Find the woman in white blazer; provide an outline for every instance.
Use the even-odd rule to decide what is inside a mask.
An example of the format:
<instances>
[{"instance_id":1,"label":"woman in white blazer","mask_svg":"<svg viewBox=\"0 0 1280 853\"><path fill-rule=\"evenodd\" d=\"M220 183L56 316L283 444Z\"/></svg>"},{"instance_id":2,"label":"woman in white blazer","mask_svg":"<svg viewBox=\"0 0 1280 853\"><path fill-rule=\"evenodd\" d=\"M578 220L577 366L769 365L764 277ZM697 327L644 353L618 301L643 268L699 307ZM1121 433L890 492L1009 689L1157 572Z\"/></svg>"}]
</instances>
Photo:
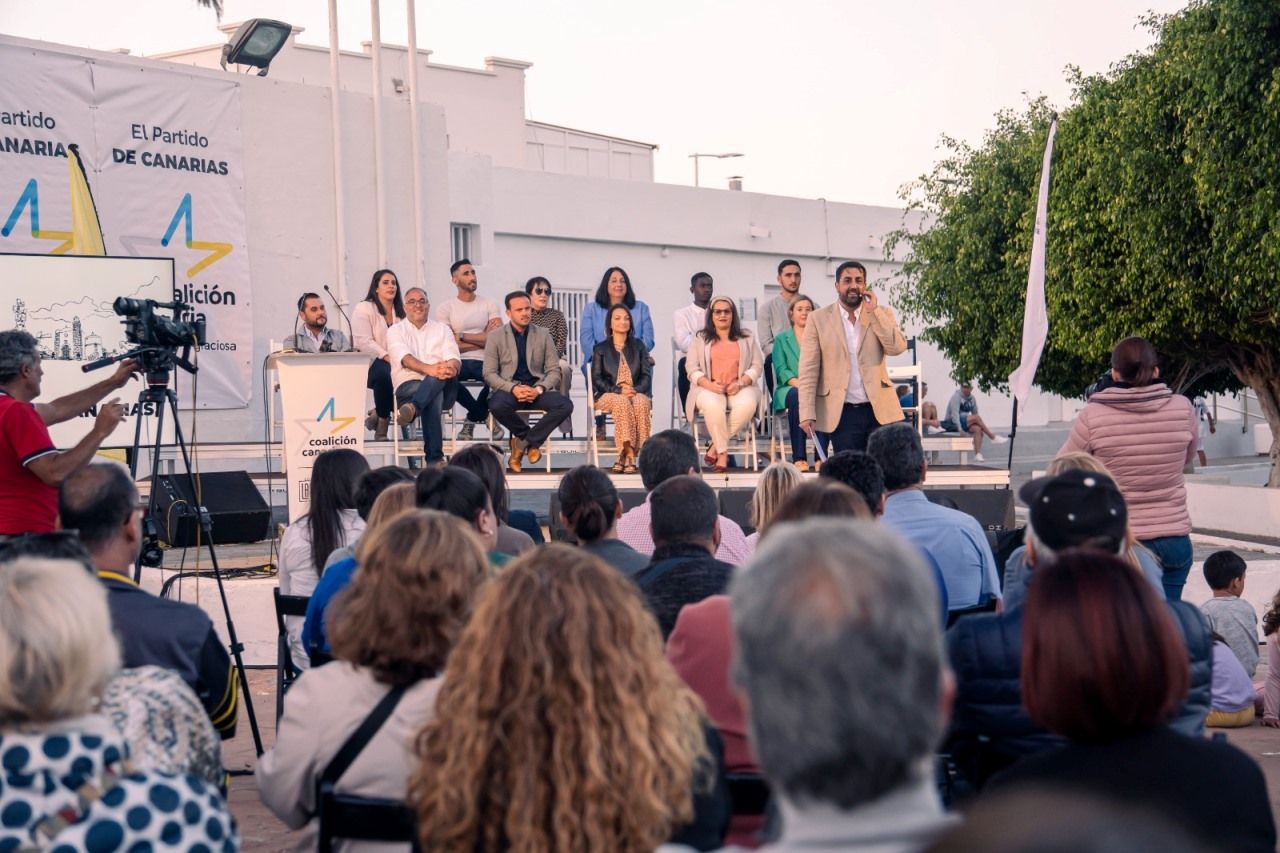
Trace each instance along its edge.
<instances>
[{"instance_id":1,"label":"woman in white blazer","mask_svg":"<svg viewBox=\"0 0 1280 853\"><path fill-rule=\"evenodd\" d=\"M760 397L758 384L763 368L763 355L752 334L741 328L735 302L728 297L718 296L708 304L706 325L694 337L686 361L686 370L693 390L686 402L686 416L691 422L699 411L703 416L713 441L704 461L718 472L727 470L729 440L750 423L758 408Z\"/></svg>"}]
</instances>

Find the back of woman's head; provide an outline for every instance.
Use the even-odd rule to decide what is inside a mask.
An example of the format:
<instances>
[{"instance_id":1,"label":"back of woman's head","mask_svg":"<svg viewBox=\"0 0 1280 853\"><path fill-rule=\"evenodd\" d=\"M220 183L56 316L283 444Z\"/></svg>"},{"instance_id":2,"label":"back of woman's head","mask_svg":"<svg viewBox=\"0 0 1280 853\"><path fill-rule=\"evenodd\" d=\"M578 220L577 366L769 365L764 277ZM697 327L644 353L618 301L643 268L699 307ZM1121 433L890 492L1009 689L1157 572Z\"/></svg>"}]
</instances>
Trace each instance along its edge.
<instances>
[{"instance_id":1,"label":"back of woman's head","mask_svg":"<svg viewBox=\"0 0 1280 853\"><path fill-rule=\"evenodd\" d=\"M489 494L484 484L478 476L465 468L451 465L441 468L427 468L418 475L415 485L415 503L418 508L439 510L458 517L469 525L474 525L479 513L492 509Z\"/></svg>"},{"instance_id":2,"label":"back of woman's head","mask_svg":"<svg viewBox=\"0 0 1280 853\"><path fill-rule=\"evenodd\" d=\"M835 480L820 478L815 480L802 483L793 488L783 500L761 532L761 538L766 537L774 527L785 522L800 521L814 517L839 517L872 520L873 516L863 497L848 486Z\"/></svg>"},{"instance_id":3,"label":"back of woman's head","mask_svg":"<svg viewBox=\"0 0 1280 853\"><path fill-rule=\"evenodd\" d=\"M415 483L413 481L397 483L385 489L376 499L369 513L362 541L368 539L374 532L399 516L415 508Z\"/></svg>"},{"instance_id":4,"label":"back of woman's head","mask_svg":"<svg viewBox=\"0 0 1280 853\"><path fill-rule=\"evenodd\" d=\"M803 482L803 477L793 464L785 461L778 461L771 464L762 472L751 500L751 526L760 531L766 527L779 507L792 490Z\"/></svg>"},{"instance_id":5,"label":"back of woman's head","mask_svg":"<svg viewBox=\"0 0 1280 853\"><path fill-rule=\"evenodd\" d=\"M1048 566L1038 568L1028 591L1023 620L1022 697L1031 718L1057 734L1082 742L1106 742L1155 728L1171 719L1188 691L1189 678L1186 648L1164 602L1158 597L1149 582L1118 557L1090 549L1066 549Z\"/></svg>"},{"instance_id":6,"label":"back of woman's head","mask_svg":"<svg viewBox=\"0 0 1280 853\"><path fill-rule=\"evenodd\" d=\"M481 591L473 615L451 657L436 705L436 716L418 736L419 767L411 784L424 850L652 850L692 817L692 786L705 749L699 701L666 663L657 625L632 582L594 556L568 545L552 544L519 557Z\"/></svg>"},{"instance_id":7,"label":"back of woman's head","mask_svg":"<svg viewBox=\"0 0 1280 853\"><path fill-rule=\"evenodd\" d=\"M72 561L21 558L0 565L0 727L10 723L51 722L88 713L120 666L120 655L113 630L104 587L80 565Z\"/></svg>"},{"instance_id":8,"label":"back of woman's head","mask_svg":"<svg viewBox=\"0 0 1280 853\"><path fill-rule=\"evenodd\" d=\"M607 534L614 526L619 499L616 487L605 473L595 466L585 465L573 469L564 475L559 485L557 494L562 512L576 538L582 543L595 542Z\"/></svg>"},{"instance_id":9,"label":"back of woman's head","mask_svg":"<svg viewBox=\"0 0 1280 853\"><path fill-rule=\"evenodd\" d=\"M480 479L489 495L494 513L501 522L506 523L509 512L509 493L502 458L494 448L486 444L472 444L456 454L451 459L448 465L468 470Z\"/></svg>"},{"instance_id":10,"label":"back of woman's head","mask_svg":"<svg viewBox=\"0 0 1280 853\"><path fill-rule=\"evenodd\" d=\"M1116 371L1119 381L1135 386L1144 386L1150 384L1156 377L1158 365L1158 357L1153 346L1147 339L1135 336L1122 339L1114 346L1111 357L1111 368Z\"/></svg>"},{"instance_id":11,"label":"back of woman's head","mask_svg":"<svg viewBox=\"0 0 1280 853\"><path fill-rule=\"evenodd\" d=\"M357 551L360 569L352 583L334 600L330 631L331 644L336 657L370 669L380 682L407 685L440 672L468 617L475 594L487 574L487 560L478 539L460 519L437 511L413 510L395 518L363 537Z\"/></svg>"},{"instance_id":12,"label":"back of woman's head","mask_svg":"<svg viewBox=\"0 0 1280 853\"><path fill-rule=\"evenodd\" d=\"M324 452L317 457L311 472L310 487L310 506L307 516L311 537L311 551L313 563L318 570L322 569L332 551L344 545L340 511L356 508L356 491L358 482L370 468L364 456L351 449L339 449Z\"/></svg>"}]
</instances>

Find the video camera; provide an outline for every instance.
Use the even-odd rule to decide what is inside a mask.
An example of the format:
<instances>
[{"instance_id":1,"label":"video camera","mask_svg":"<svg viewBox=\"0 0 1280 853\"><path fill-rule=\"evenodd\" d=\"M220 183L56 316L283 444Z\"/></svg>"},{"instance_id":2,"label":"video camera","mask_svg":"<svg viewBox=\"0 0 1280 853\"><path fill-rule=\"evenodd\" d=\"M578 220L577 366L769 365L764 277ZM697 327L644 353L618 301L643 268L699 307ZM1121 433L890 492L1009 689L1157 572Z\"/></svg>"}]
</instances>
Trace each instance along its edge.
<instances>
[{"instance_id":1,"label":"video camera","mask_svg":"<svg viewBox=\"0 0 1280 853\"><path fill-rule=\"evenodd\" d=\"M181 302L162 303L155 300L118 297L113 302L113 311L124 319L126 340L135 346L134 350L114 356L110 356L82 365L81 370L86 373L128 358L135 358L150 382L164 384L171 369L176 365L191 373L195 373L196 368L189 358L191 347L206 344L206 325L203 319L187 322L178 319L188 306ZM156 309L169 309L173 311L172 319L159 314Z\"/></svg>"}]
</instances>

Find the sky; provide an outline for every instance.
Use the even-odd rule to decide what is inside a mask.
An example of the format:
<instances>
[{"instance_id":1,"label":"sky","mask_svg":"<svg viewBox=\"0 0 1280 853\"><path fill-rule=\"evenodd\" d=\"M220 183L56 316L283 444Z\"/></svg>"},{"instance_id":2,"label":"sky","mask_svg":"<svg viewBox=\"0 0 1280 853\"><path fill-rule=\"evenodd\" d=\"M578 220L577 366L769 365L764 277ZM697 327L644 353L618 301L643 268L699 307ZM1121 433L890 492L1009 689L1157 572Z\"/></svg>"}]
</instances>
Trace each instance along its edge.
<instances>
[{"instance_id":1,"label":"sky","mask_svg":"<svg viewBox=\"0 0 1280 853\"><path fill-rule=\"evenodd\" d=\"M655 178L663 183L693 184L691 153L742 152L741 159L701 160L701 185L724 187L729 176L741 175L747 191L866 204L899 205L899 190L939 160L942 135L978 144L998 111L1043 94L1058 107L1069 105L1068 65L1096 74L1131 53L1149 48L1154 38L1139 22L1148 12L1176 13L1187 0L896 0L650 0L644 4L599 0L478 0L468 3L416 0L418 45L440 63L481 68L487 55L527 60L526 118L657 144ZM102 50L128 48L137 56L225 42L214 13L189 0L0 0L0 33ZM327 5L323 0L225 0L224 24L265 16L306 28L300 42L328 45ZM340 45L357 51L372 32L369 0L339 0ZM385 43L407 44L406 2L387 0L381 4L381 32Z\"/></svg>"}]
</instances>

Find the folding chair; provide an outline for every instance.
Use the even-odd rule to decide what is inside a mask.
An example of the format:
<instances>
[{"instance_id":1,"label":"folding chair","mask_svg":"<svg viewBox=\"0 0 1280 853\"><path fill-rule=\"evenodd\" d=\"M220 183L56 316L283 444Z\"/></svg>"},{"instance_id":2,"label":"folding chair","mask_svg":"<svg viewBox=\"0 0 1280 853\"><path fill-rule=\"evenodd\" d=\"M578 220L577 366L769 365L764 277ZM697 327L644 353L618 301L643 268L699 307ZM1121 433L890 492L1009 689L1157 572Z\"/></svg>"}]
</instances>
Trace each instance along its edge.
<instances>
[{"instance_id":1,"label":"folding chair","mask_svg":"<svg viewBox=\"0 0 1280 853\"><path fill-rule=\"evenodd\" d=\"M757 436L760 419L759 406L756 413L744 428L745 437L730 436L727 451L730 455L739 454L747 454L750 459L750 470L759 471ZM699 425L706 423L701 413L695 413L695 418L691 425L695 444L701 453L702 446Z\"/></svg>"},{"instance_id":2,"label":"folding chair","mask_svg":"<svg viewBox=\"0 0 1280 853\"><path fill-rule=\"evenodd\" d=\"M586 383L587 397L591 410L591 417L599 416L604 419L606 436L608 425L612 420L611 414L594 411L593 379L589 368L586 372ZM600 467L600 444L598 432L594 427L588 433L589 457L593 466ZM616 448L604 450L606 455L617 456Z\"/></svg>"},{"instance_id":3,"label":"folding chair","mask_svg":"<svg viewBox=\"0 0 1280 853\"><path fill-rule=\"evenodd\" d=\"M283 712L284 693L303 672L293 661L285 619L286 616L294 616L305 617L310 597L281 594L277 586L273 590L273 599L278 631L277 644L276 705L277 724Z\"/></svg>"},{"instance_id":4,"label":"folding chair","mask_svg":"<svg viewBox=\"0 0 1280 853\"><path fill-rule=\"evenodd\" d=\"M332 783L320 784L318 800L319 836L316 849L322 853L331 853L336 839L410 844L413 851L420 851L415 813L406 803L394 800L353 796L336 792Z\"/></svg>"}]
</instances>

